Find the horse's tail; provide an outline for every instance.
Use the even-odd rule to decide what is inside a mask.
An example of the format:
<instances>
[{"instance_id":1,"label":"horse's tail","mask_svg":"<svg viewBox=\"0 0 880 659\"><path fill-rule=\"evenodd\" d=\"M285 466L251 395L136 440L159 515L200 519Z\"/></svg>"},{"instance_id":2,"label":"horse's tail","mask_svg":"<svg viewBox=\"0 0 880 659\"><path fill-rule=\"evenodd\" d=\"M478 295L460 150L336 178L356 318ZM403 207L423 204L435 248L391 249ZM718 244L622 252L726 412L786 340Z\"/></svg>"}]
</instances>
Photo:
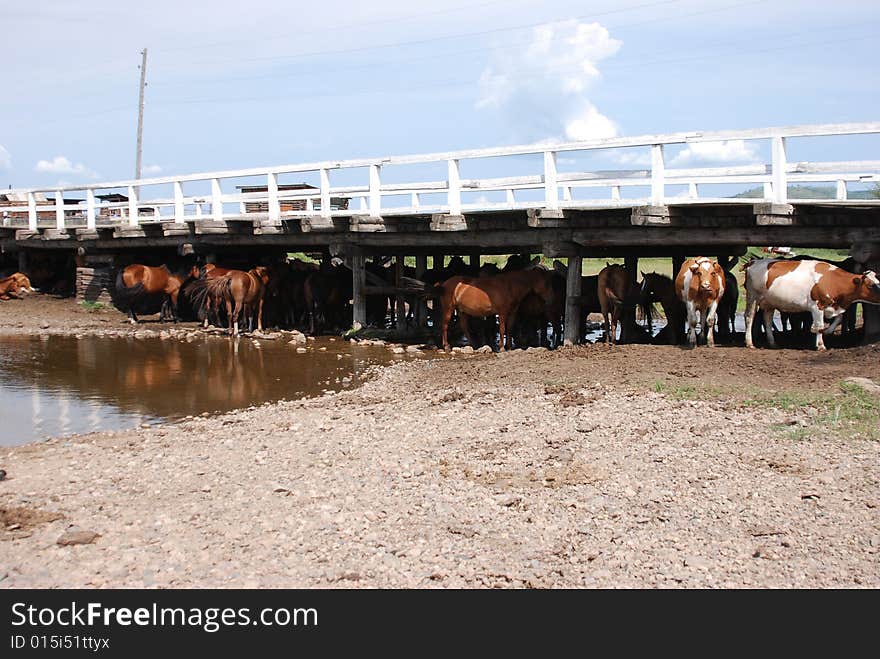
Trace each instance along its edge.
<instances>
[{"instance_id":1,"label":"horse's tail","mask_svg":"<svg viewBox=\"0 0 880 659\"><path fill-rule=\"evenodd\" d=\"M205 294L213 299L217 304L221 301L231 301L232 297L231 292L231 285L232 277L229 275L223 275L223 276L208 280L198 280L205 281Z\"/></svg>"},{"instance_id":2,"label":"horse's tail","mask_svg":"<svg viewBox=\"0 0 880 659\"><path fill-rule=\"evenodd\" d=\"M120 269L117 273L115 283L115 291L114 302L118 305L123 306L132 304L137 299L143 295L144 291L144 286L142 282L137 283L132 286L127 286L124 281L124 269Z\"/></svg>"},{"instance_id":3,"label":"horse's tail","mask_svg":"<svg viewBox=\"0 0 880 659\"><path fill-rule=\"evenodd\" d=\"M612 288L606 285L605 289L605 293L608 298L614 305L619 306L623 304L624 300L618 297Z\"/></svg>"}]
</instances>

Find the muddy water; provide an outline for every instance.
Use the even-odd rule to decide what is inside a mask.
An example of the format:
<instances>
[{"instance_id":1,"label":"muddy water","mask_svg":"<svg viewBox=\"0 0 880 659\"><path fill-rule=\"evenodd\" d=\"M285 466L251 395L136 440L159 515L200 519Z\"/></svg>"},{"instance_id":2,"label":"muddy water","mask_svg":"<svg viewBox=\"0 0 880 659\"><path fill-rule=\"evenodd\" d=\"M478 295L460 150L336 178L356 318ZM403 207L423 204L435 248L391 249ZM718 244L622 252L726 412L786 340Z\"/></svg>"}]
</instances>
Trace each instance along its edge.
<instances>
[{"instance_id":1,"label":"muddy water","mask_svg":"<svg viewBox=\"0 0 880 659\"><path fill-rule=\"evenodd\" d=\"M225 411L276 400L305 397L358 384L369 367L386 364L402 358L379 346L357 346L346 341L321 339L308 342L309 353L297 353L287 340L233 341L224 337L204 337L190 343L180 340L49 337L0 338L0 445L11 446L65 434L130 427L139 424L209 412Z\"/></svg>"}]
</instances>

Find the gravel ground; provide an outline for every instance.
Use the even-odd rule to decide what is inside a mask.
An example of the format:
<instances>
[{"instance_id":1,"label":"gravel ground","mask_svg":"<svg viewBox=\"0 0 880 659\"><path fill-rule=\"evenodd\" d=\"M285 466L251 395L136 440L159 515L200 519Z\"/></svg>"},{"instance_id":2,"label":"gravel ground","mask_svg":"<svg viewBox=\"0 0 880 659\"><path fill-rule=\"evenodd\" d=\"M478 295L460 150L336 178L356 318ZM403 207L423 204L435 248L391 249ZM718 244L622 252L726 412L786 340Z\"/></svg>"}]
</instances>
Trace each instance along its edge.
<instances>
[{"instance_id":1,"label":"gravel ground","mask_svg":"<svg viewBox=\"0 0 880 659\"><path fill-rule=\"evenodd\" d=\"M837 433L790 434L789 428L809 428L817 421L814 407L747 407L718 389L736 382L774 392L834 387L844 376L880 377L876 347L827 353L696 349L586 346L555 351L520 351L503 355L458 355L452 359L403 363L388 367L360 389L132 431L95 434L0 450L0 464L9 474L0 485L4 529L0 529L0 587L880 587L880 442ZM689 400L673 394L690 382Z\"/></svg>"}]
</instances>

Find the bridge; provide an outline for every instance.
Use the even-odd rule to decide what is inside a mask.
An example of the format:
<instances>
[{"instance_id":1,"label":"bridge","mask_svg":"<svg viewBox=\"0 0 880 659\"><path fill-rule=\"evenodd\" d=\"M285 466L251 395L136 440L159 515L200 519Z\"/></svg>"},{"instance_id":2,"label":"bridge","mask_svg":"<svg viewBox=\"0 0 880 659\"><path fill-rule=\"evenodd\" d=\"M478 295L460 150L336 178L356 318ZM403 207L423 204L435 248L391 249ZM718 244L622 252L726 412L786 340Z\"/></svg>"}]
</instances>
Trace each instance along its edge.
<instances>
[{"instance_id":1,"label":"bridge","mask_svg":"<svg viewBox=\"0 0 880 659\"><path fill-rule=\"evenodd\" d=\"M231 254L267 255L298 251L319 251L344 258L353 269L355 321L364 319L364 296L373 293L365 278L364 259L371 255L416 256L418 269L425 270L428 257L527 252L570 258L567 294L572 310L580 291L581 256L625 257L634 276L638 256L670 256L675 263L696 252L726 260L744 252L747 245L849 248L866 265L880 261L880 199L866 198L864 185L880 183L880 160L794 160L791 147L821 153L830 139L839 139L844 151L871 152L871 136L880 135L880 122L668 134L513 146L425 154L341 160L67 186L10 190L0 195L0 250L18 254L23 265L33 253L77 253L79 267L129 260L146 252L201 254L210 261ZM688 166L685 150L734 141L755 156L766 155L763 163L705 167ZM798 198L789 192L818 183L833 188L833 199ZM608 163L633 163L636 168L610 169ZM751 196L734 196L748 189Z\"/></svg>"}]
</instances>

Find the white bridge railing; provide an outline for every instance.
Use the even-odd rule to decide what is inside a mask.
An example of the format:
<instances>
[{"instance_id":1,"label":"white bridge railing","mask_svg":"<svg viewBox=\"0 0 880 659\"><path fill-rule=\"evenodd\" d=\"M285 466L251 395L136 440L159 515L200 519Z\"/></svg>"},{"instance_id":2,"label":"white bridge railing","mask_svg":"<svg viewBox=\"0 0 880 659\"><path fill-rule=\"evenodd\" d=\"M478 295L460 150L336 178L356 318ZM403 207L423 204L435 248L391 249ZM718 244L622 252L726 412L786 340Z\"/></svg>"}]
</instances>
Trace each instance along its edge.
<instances>
[{"instance_id":1,"label":"white bridge railing","mask_svg":"<svg viewBox=\"0 0 880 659\"><path fill-rule=\"evenodd\" d=\"M550 210L604 208L693 203L752 204L758 202L786 203L789 183L835 182L837 201L847 200L847 183L880 182L880 160L821 162L788 162L787 139L880 134L880 122L872 122L612 138L577 142L551 143L381 158L334 161L111 182L2 191L11 201L0 201L1 226L37 228L95 228L99 226L135 227L148 223L258 220L270 223L305 217L420 215L431 213L458 215L467 212L534 208ZM665 151L668 146L731 140L770 143L771 161L766 164L693 168L667 168ZM558 169L558 154L611 149L650 150L650 168L567 173ZM538 154L533 174L513 177L468 179L461 178L461 161L518 157ZM382 183L382 168L446 162L447 179L406 183ZM700 197L700 186L717 184L762 185L763 198ZM279 175L317 173L318 185L307 189L283 189L279 184ZM224 192L222 182L242 178L262 180L263 192ZM362 185L331 185L337 171L367 169ZM504 201L463 203L463 192L504 193ZM171 185L172 197L147 198L145 189ZM407 206L383 206L383 197L409 196ZM650 194L626 199L621 191L630 188L650 190ZM600 198L574 196L600 187L611 191ZM116 201L102 200L96 195L102 191L120 191ZM185 194L185 186L210 188L210 194ZM667 186L686 186L687 194L667 195ZM72 193L86 196L84 200L66 204L63 195ZM236 214L224 211L224 204L239 204ZM266 212L248 212L256 203L266 206ZM828 199L811 199L799 203L829 203ZM532 200L516 199L526 190Z\"/></svg>"}]
</instances>

